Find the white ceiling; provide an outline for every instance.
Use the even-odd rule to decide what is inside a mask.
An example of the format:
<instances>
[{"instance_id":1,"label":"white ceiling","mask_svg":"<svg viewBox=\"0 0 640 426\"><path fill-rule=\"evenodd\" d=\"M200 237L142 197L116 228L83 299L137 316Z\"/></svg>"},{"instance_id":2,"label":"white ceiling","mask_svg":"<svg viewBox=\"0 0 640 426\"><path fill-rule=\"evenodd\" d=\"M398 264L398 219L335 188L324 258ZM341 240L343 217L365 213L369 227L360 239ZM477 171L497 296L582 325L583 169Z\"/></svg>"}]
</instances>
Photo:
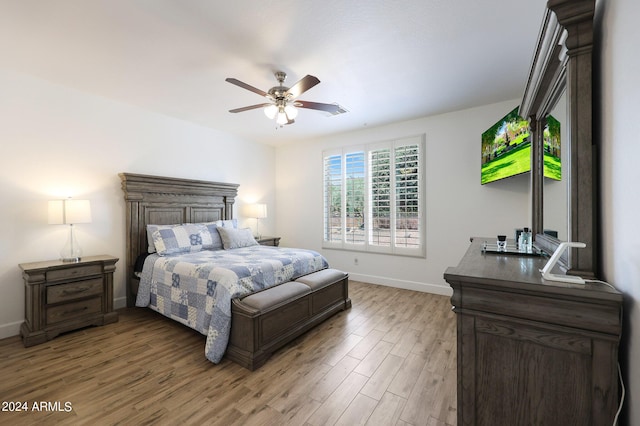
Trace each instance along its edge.
<instances>
[{"instance_id":1,"label":"white ceiling","mask_svg":"<svg viewBox=\"0 0 640 426\"><path fill-rule=\"evenodd\" d=\"M0 67L28 74L59 84L227 132L252 140L274 145L467 108L521 97L546 1L542 0L234 0L225 2L210 0L1 0L0 5ZM316 75L322 82L299 97L303 100L328 103L338 102L350 112L335 117L316 110L301 110L295 124L278 128L259 109L231 115L229 109L261 103L265 98L224 81L231 76L265 91L276 84L273 71L286 71L288 87L307 74Z\"/></svg>"}]
</instances>

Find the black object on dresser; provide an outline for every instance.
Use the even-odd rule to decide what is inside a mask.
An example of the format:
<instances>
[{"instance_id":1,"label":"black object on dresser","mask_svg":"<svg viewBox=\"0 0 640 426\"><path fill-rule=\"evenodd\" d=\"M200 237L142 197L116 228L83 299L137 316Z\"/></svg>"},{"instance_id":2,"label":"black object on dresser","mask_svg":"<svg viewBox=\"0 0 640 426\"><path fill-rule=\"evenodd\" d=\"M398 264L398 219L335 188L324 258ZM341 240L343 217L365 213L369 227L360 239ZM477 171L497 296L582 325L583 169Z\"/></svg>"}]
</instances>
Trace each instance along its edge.
<instances>
[{"instance_id":1,"label":"black object on dresser","mask_svg":"<svg viewBox=\"0 0 640 426\"><path fill-rule=\"evenodd\" d=\"M542 280L540 270L548 259L541 257L523 257L482 253L482 238L476 238L457 267L449 267L443 276L453 289L452 303L457 319L458 425L549 424L599 425L612 424L619 403L617 365L622 316L622 293L601 283L575 284Z\"/></svg>"},{"instance_id":2,"label":"black object on dresser","mask_svg":"<svg viewBox=\"0 0 640 426\"><path fill-rule=\"evenodd\" d=\"M102 325L118 321L118 314L113 309L113 275L118 258L106 255L84 257L78 262L63 262L59 260L19 264L23 274L25 289L25 320L20 329L24 345L26 347L46 342L61 333L92 325Z\"/></svg>"}]
</instances>

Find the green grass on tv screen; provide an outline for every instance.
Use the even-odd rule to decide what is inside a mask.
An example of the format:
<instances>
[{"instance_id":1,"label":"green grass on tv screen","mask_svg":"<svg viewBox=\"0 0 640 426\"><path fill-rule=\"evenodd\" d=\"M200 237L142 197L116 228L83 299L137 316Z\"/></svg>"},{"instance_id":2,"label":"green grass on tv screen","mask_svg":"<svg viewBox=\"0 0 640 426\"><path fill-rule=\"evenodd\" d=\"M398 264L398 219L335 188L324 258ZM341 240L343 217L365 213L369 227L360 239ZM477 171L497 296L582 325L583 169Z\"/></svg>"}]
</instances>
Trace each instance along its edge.
<instances>
[{"instance_id":1,"label":"green grass on tv screen","mask_svg":"<svg viewBox=\"0 0 640 426\"><path fill-rule=\"evenodd\" d=\"M530 171L530 162L531 148L530 143L503 156L483 165L481 174L482 178L481 184L483 184L520 174L525 173ZM544 158L544 176L556 180L561 180L562 175L560 158L545 153Z\"/></svg>"},{"instance_id":2,"label":"green grass on tv screen","mask_svg":"<svg viewBox=\"0 0 640 426\"><path fill-rule=\"evenodd\" d=\"M530 169L531 144L527 143L514 150L491 161L482 165L481 180L482 184L502 179L519 174L528 172Z\"/></svg>"},{"instance_id":3,"label":"green grass on tv screen","mask_svg":"<svg viewBox=\"0 0 640 426\"><path fill-rule=\"evenodd\" d=\"M544 158L544 176L556 180L561 180L562 176L561 169L561 161L558 157L545 153Z\"/></svg>"}]
</instances>

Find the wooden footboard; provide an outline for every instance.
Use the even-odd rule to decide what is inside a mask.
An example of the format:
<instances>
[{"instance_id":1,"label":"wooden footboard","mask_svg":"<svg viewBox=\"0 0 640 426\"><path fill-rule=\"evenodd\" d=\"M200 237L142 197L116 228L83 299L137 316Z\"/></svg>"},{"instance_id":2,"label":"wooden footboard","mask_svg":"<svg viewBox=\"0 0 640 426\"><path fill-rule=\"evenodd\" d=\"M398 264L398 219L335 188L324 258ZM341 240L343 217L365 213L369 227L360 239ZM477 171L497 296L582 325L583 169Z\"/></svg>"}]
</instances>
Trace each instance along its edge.
<instances>
[{"instance_id":1,"label":"wooden footboard","mask_svg":"<svg viewBox=\"0 0 640 426\"><path fill-rule=\"evenodd\" d=\"M232 314L230 339L225 356L250 370L258 369L276 351L302 334L336 313L351 307L351 301L348 296L348 274L329 268L300 278L293 282L288 282L253 294L241 299L233 299L232 304Z\"/></svg>"}]
</instances>

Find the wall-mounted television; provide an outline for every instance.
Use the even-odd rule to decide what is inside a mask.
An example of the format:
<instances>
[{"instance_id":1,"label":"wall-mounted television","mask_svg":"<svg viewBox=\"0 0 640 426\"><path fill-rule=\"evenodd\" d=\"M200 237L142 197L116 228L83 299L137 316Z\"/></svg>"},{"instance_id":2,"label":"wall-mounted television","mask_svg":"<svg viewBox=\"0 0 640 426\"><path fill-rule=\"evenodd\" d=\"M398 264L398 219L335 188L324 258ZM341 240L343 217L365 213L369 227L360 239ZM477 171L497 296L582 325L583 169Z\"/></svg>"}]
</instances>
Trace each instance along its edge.
<instances>
[{"instance_id":1,"label":"wall-mounted television","mask_svg":"<svg viewBox=\"0 0 640 426\"><path fill-rule=\"evenodd\" d=\"M481 185L514 176L529 172L531 168L531 137L529 129L529 122L518 115L518 108L516 107L482 134L481 161ZM548 116L544 132L544 176L556 180L561 180L561 150L560 123L553 116Z\"/></svg>"},{"instance_id":2,"label":"wall-mounted television","mask_svg":"<svg viewBox=\"0 0 640 426\"><path fill-rule=\"evenodd\" d=\"M551 115L548 114L544 131L544 176L551 179L560 181L562 177L561 158L561 123Z\"/></svg>"}]
</instances>

